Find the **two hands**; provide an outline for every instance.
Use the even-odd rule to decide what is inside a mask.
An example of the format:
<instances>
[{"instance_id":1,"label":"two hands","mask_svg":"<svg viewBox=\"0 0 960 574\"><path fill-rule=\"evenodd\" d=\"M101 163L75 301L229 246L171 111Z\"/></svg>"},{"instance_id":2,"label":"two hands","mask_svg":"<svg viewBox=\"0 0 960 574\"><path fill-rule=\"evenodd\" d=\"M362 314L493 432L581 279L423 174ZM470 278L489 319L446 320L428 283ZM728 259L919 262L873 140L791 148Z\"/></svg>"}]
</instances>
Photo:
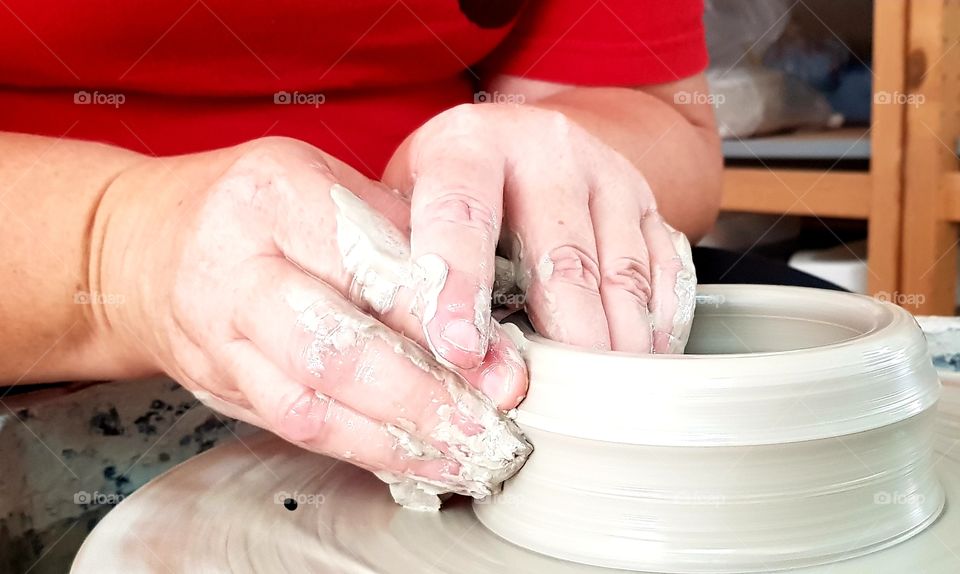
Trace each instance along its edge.
<instances>
[{"instance_id":1,"label":"two hands","mask_svg":"<svg viewBox=\"0 0 960 574\"><path fill-rule=\"evenodd\" d=\"M482 496L517 470L530 450L515 425L496 410L514 408L526 394L527 376L519 351L489 315L497 242L510 260L534 327L546 337L577 345L635 352L679 350L687 334L695 280L685 239L661 220L649 185L630 162L556 111L490 104L457 107L435 117L407 139L390 162L382 182L369 180L342 162L305 143L271 138L205 154L145 162L119 175L108 192L111 220L102 244L104 292L139 292L137 303L116 309L152 361L217 410L267 429L298 445L372 469L395 486L394 496L415 497L409 478L431 493L450 491Z\"/></svg>"}]
</instances>

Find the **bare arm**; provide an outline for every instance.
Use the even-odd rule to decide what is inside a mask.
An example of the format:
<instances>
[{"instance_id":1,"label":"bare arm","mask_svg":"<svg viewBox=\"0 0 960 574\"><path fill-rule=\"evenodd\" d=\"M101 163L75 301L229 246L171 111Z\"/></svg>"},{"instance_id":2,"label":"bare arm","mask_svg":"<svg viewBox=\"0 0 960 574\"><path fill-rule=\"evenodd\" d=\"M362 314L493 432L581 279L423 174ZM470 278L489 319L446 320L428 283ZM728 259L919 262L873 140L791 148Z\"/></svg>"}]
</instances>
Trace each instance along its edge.
<instances>
[{"instance_id":1,"label":"bare arm","mask_svg":"<svg viewBox=\"0 0 960 574\"><path fill-rule=\"evenodd\" d=\"M104 293L99 272L102 238L109 223L98 209L116 175L144 159L141 155L99 144L15 134L0 134L0 211L4 224L0 228L0 318L0 378L2 382L109 378L141 374L149 369L134 349L126 349L117 335L118 326L108 324L104 310L106 304L123 305L125 293Z\"/></svg>"},{"instance_id":2,"label":"bare arm","mask_svg":"<svg viewBox=\"0 0 960 574\"><path fill-rule=\"evenodd\" d=\"M364 272L370 257L350 258L345 253L374 251L390 258L390 270L410 265L406 238L393 221L370 205L393 204L396 218L405 222L407 206L381 185L307 143L281 138L266 138L215 151L165 158L149 158L104 145L2 134L0 144L3 225L0 230L0 383L122 378L164 371L211 407L271 431L297 445L379 471L391 482L425 481L446 491L483 496L517 470L530 450L513 424L497 412L496 405L512 409L526 392L526 373L517 348L495 325L488 353L470 354L446 347L437 349L445 363L474 361L456 374L427 352L426 315L414 315L422 298L412 268L385 277ZM481 472L463 436L487 444L503 445ZM343 239L337 226L362 231ZM490 389L495 404L481 398L479 389ZM412 459L398 443L417 450ZM403 439L392 430L405 426Z\"/></svg>"},{"instance_id":3,"label":"bare arm","mask_svg":"<svg viewBox=\"0 0 960 574\"><path fill-rule=\"evenodd\" d=\"M668 84L649 86L640 89L579 87L501 75L491 79L488 90L511 94L523 94L526 103L562 112L632 161L644 175L655 193L660 210L672 225L686 233L694 243L710 230L719 210L722 172L722 156L712 108L703 98L693 98L691 103L675 104L675 93L708 94L708 87L703 74Z\"/></svg>"}]
</instances>

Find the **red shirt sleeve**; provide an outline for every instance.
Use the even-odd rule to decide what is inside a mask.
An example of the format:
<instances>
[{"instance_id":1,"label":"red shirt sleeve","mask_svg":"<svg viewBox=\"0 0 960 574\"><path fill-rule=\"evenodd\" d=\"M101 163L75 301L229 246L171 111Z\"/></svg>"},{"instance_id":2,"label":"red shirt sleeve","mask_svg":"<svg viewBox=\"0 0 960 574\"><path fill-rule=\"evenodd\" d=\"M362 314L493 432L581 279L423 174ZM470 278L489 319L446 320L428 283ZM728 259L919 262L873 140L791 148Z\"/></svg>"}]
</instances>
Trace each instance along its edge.
<instances>
[{"instance_id":1,"label":"red shirt sleeve","mask_svg":"<svg viewBox=\"0 0 960 574\"><path fill-rule=\"evenodd\" d=\"M704 70L708 62L703 21L703 0L531 0L516 27L489 60L488 72L567 84L601 86L635 86L670 82L694 75Z\"/></svg>"}]
</instances>

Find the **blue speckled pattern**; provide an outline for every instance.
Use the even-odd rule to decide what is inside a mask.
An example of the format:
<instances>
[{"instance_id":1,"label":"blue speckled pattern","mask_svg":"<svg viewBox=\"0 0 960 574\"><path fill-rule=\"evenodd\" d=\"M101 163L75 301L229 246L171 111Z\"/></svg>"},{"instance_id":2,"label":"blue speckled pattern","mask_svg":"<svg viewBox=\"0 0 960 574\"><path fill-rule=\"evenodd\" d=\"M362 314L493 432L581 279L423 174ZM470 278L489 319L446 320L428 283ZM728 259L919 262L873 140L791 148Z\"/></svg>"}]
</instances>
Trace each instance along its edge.
<instances>
[{"instance_id":1,"label":"blue speckled pattern","mask_svg":"<svg viewBox=\"0 0 960 574\"><path fill-rule=\"evenodd\" d=\"M921 316L916 319L926 335L929 350L935 366L940 371L960 374L960 317L932 316Z\"/></svg>"}]
</instances>

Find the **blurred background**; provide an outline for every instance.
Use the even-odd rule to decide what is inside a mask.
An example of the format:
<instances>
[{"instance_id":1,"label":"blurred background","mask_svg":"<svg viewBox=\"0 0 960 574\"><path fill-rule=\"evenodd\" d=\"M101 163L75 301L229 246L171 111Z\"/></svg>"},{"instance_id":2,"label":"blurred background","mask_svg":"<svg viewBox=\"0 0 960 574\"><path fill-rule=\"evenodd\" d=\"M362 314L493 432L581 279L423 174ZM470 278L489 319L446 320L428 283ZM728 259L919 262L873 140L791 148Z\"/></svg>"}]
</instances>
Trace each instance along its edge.
<instances>
[{"instance_id":1,"label":"blurred background","mask_svg":"<svg viewBox=\"0 0 960 574\"><path fill-rule=\"evenodd\" d=\"M705 16L711 63L709 79L722 134L726 162L724 212L715 232L702 243L774 257L852 290L897 302L917 314L955 314L957 306L956 222L960 219L956 155L958 118L957 3L933 1L707 0Z\"/></svg>"}]
</instances>

